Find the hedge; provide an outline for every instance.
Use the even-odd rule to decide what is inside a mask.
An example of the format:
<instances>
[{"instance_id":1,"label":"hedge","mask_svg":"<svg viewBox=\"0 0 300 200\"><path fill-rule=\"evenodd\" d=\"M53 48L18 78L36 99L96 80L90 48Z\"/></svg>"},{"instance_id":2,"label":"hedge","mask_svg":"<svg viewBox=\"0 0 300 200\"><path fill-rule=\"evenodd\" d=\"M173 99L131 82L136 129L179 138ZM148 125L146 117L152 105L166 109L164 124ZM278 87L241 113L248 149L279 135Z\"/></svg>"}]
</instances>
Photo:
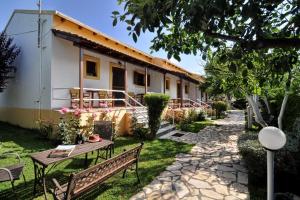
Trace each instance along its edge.
<instances>
[{"instance_id":1,"label":"hedge","mask_svg":"<svg viewBox=\"0 0 300 200\"><path fill-rule=\"evenodd\" d=\"M161 119L161 115L163 111L167 105L169 100L169 96L167 95L155 93L148 93L150 94L146 94L144 97L145 102L148 108L148 123L150 131L149 139L154 139L158 130L159 130Z\"/></svg>"}]
</instances>

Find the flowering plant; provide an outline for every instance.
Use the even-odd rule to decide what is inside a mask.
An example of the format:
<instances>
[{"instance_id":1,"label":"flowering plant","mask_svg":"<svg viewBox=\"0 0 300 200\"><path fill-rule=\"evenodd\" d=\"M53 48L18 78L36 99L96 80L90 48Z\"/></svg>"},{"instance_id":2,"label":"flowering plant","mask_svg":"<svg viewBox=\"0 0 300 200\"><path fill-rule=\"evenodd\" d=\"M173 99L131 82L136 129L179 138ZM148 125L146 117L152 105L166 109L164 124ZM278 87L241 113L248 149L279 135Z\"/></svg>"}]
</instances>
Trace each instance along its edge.
<instances>
[{"instance_id":1,"label":"flowering plant","mask_svg":"<svg viewBox=\"0 0 300 200\"><path fill-rule=\"evenodd\" d=\"M58 111L62 114L63 114L63 117L60 118L60 121L58 125L58 133L63 144L73 144L77 135L80 134L81 130L80 121L81 123L80 115L81 117L81 111L78 109L75 110L73 115L67 108L63 108Z\"/></svg>"}]
</instances>

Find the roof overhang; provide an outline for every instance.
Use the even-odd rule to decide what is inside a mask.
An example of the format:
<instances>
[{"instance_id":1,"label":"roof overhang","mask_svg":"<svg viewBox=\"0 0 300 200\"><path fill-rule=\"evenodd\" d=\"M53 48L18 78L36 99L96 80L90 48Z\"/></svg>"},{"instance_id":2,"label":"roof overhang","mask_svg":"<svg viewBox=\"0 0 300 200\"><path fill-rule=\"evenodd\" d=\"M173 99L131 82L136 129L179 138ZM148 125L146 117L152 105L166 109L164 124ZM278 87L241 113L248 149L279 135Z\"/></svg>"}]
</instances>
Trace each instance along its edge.
<instances>
[{"instance_id":1,"label":"roof overhang","mask_svg":"<svg viewBox=\"0 0 300 200\"><path fill-rule=\"evenodd\" d=\"M52 31L56 37L57 37L73 42L74 45L97 53L103 54L107 56L127 62L134 64L136 64L142 67L147 67L150 69L161 72L162 73L168 73L179 77L194 83L198 85L200 81L194 79L180 72L165 68L165 67L157 65L154 63L149 63L133 57L128 55L124 53L108 47L87 39L78 35L60 30L52 29Z\"/></svg>"}]
</instances>

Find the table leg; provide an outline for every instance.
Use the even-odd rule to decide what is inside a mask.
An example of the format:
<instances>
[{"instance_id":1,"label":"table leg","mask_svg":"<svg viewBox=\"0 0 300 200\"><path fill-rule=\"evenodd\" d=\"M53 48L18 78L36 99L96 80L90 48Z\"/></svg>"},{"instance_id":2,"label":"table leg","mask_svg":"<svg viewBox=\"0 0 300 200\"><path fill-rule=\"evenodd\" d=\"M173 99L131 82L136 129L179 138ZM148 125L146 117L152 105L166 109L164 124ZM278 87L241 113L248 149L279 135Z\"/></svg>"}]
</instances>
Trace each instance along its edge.
<instances>
[{"instance_id":1,"label":"table leg","mask_svg":"<svg viewBox=\"0 0 300 200\"><path fill-rule=\"evenodd\" d=\"M111 144L109 148L110 150L110 159L112 156L112 146Z\"/></svg>"},{"instance_id":2,"label":"table leg","mask_svg":"<svg viewBox=\"0 0 300 200\"><path fill-rule=\"evenodd\" d=\"M34 185L33 192L35 195L36 192L36 190L37 180L38 182L37 177L37 167L34 161L33 160L34 168Z\"/></svg>"},{"instance_id":3,"label":"table leg","mask_svg":"<svg viewBox=\"0 0 300 200\"><path fill-rule=\"evenodd\" d=\"M88 162L88 153L86 153L85 156L85 164L83 165L87 166Z\"/></svg>"},{"instance_id":4,"label":"table leg","mask_svg":"<svg viewBox=\"0 0 300 200\"><path fill-rule=\"evenodd\" d=\"M45 169L43 166L42 171L42 180L43 188L44 192L45 200L47 200L47 196L46 181L45 173Z\"/></svg>"},{"instance_id":5,"label":"table leg","mask_svg":"<svg viewBox=\"0 0 300 200\"><path fill-rule=\"evenodd\" d=\"M96 165L99 157L100 151L100 150L98 148L97 152L97 156L95 162Z\"/></svg>"},{"instance_id":6,"label":"table leg","mask_svg":"<svg viewBox=\"0 0 300 200\"><path fill-rule=\"evenodd\" d=\"M35 177L34 181L34 185L33 192L35 196L37 189L37 185L40 184L43 188L44 196L46 200L47 200L47 196L46 179L45 173L46 167L44 166L39 166L38 163L36 163L33 159L34 169L34 173Z\"/></svg>"}]
</instances>

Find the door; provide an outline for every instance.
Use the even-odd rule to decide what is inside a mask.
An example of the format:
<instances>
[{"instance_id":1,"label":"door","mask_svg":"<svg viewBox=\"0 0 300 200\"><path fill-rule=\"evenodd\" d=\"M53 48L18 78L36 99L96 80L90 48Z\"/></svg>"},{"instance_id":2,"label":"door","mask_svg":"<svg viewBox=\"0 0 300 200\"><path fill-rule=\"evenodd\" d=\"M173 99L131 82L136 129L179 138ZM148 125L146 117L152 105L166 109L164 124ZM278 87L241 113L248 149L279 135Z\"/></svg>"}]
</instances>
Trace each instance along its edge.
<instances>
[{"instance_id":1,"label":"door","mask_svg":"<svg viewBox=\"0 0 300 200\"><path fill-rule=\"evenodd\" d=\"M181 99L181 93L182 91L180 82L177 82L177 98L180 99Z\"/></svg>"},{"instance_id":2,"label":"door","mask_svg":"<svg viewBox=\"0 0 300 200\"><path fill-rule=\"evenodd\" d=\"M116 67L112 67L112 89L115 90L125 90L125 70L121 68ZM116 99L124 99L125 97L126 96L122 93L118 92L113 92L113 97ZM115 101L114 104L116 106L123 106L125 105L123 101Z\"/></svg>"}]
</instances>

